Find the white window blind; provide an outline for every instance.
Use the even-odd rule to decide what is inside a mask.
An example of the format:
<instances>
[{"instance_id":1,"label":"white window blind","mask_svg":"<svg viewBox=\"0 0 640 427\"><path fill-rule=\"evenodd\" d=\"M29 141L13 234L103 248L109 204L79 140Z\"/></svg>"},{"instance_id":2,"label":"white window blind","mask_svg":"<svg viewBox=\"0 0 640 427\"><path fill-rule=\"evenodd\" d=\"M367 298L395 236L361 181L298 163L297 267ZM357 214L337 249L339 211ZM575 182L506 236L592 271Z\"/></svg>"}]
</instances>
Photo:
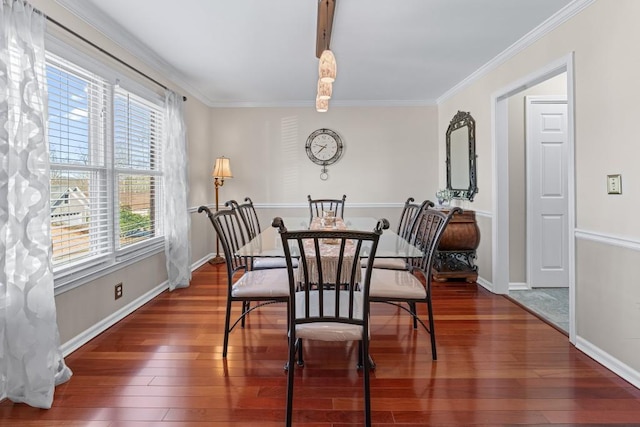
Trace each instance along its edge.
<instances>
[{"instance_id":1,"label":"white window blind","mask_svg":"<svg viewBox=\"0 0 640 427\"><path fill-rule=\"evenodd\" d=\"M160 152L163 124L163 110L157 106L120 88L116 88L114 102L114 153L117 184L119 212L119 229L117 246L120 248L157 236L161 227L159 214L161 193L161 175Z\"/></svg>"},{"instance_id":2,"label":"white window blind","mask_svg":"<svg viewBox=\"0 0 640 427\"><path fill-rule=\"evenodd\" d=\"M101 76L47 51L48 119L48 131L51 171L51 223L54 272L74 272L106 262L115 263L157 243L162 234L162 181L160 148L163 129L163 106L139 96L109 82Z\"/></svg>"},{"instance_id":3,"label":"white window blind","mask_svg":"<svg viewBox=\"0 0 640 427\"><path fill-rule=\"evenodd\" d=\"M97 75L88 72L54 55L47 54L48 116L48 131L50 155L51 195L51 226L53 245L53 260L54 266L99 258L111 251L110 213L107 168L108 164L106 142L107 135L106 116L110 97L107 83Z\"/></svg>"}]
</instances>

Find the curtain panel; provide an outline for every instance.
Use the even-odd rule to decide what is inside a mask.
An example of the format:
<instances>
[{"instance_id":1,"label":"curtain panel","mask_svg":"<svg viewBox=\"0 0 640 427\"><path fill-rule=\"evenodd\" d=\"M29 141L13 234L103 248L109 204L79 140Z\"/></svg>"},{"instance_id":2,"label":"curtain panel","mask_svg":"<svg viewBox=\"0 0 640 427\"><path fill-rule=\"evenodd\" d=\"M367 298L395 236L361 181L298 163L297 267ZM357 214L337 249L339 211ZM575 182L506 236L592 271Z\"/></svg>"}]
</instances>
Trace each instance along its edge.
<instances>
[{"instance_id":1,"label":"curtain panel","mask_svg":"<svg viewBox=\"0 0 640 427\"><path fill-rule=\"evenodd\" d=\"M47 144L46 97L44 46L45 17L28 4L18 0L0 0L0 267L0 397L42 408L51 408L55 385L67 380L73 375L64 362L59 346L59 332L57 326L53 274L51 258L49 153Z\"/></svg>"},{"instance_id":2,"label":"curtain panel","mask_svg":"<svg viewBox=\"0 0 640 427\"><path fill-rule=\"evenodd\" d=\"M183 114L183 101L182 97L168 89L165 93L165 130L163 142L163 170L165 199L164 204L164 232L166 265L170 290L189 286L191 275L190 261L191 257L190 236L190 218L187 202L188 190L186 140L186 129Z\"/></svg>"}]
</instances>

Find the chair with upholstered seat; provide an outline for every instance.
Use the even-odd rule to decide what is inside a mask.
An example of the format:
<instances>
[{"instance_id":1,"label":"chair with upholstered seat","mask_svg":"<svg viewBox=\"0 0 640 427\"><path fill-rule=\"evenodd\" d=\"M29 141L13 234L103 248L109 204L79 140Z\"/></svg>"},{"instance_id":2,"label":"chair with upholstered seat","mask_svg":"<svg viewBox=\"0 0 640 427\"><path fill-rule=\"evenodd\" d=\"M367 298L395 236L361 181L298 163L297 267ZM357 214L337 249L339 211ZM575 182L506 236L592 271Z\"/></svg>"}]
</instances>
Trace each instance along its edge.
<instances>
[{"instance_id":1,"label":"chair with upholstered seat","mask_svg":"<svg viewBox=\"0 0 640 427\"><path fill-rule=\"evenodd\" d=\"M427 207L432 207L434 206L433 202L426 200L419 204L414 202L414 197L409 197L405 203L401 213L397 229L397 234L403 239L411 243L415 221L419 212ZM390 269L395 270L409 270L409 260L405 258L378 258L374 260L374 268Z\"/></svg>"},{"instance_id":2,"label":"chair with upholstered seat","mask_svg":"<svg viewBox=\"0 0 640 427\"><path fill-rule=\"evenodd\" d=\"M344 218L344 209L345 205L346 195L343 195L341 199L312 199L310 195L308 195L308 199L310 215L310 221L315 217L323 217L323 212L332 211L335 213L335 217Z\"/></svg>"},{"instance_id":3,"label":"chair with upholstered seat","mask_svg":"<svg viewBox=\"0 0 640 427\"><path fill-rule=\"evenodd\" d=\"M236 200L230 200L225 203L225 205L233 210L236 210L244 225L248 240L251 240L257 237L261 232L261 228L258 216L251 198L246 197L241 205ZM250 270L256 270L278 268L286 268L286 263L283 257L252 257L250 260Z\"/></svg>"},{"instance_id":4,"label":"chair with upholstered seat","mask_svg":"<svg viewBox=\"0 0 640 427\"><path fill-rule=\"evenodd\" d=\"M433 314L431 285L432 279L431 269L436 250L446 227L453 215L463 212L460 208L452 208L447 215L443 211L426 207L417 216L413 231L412 244L420 249L424 253L421 258L410 259L410 271L383 269L374 269L372 276L370 288L370 298L372 302L381 302L395 305L407 312L413 317L414 329L419 322L430 335L433 360L437 360L437 355ZM427 319L428 325L418 316L417 303L425 303L427 308ZM420 278L414 273L419 273Z\"/></svg>"},{"instance_id":5,"label":"chair with upholstered seat","mask_svg":"<svg viewBox=\"0 0 640 427\"><path fill-rule=\"evenodd\" d=\"M213 213L205 206L200 206L197 212L206 212L219 238L223 248L227 272L227 295L223 349L222 357L227 357L229 334L240 321L244 327L244 319L250 312L264 305L278 302L287 303L289 298L289 289L287 273L287 269L248 270L248 258L237 254L237 250L247 242L247 237L240 219L236 211L227 209ZM242 312L235 322L231 324L232 302L242 302ZM244 272L241 277L234 281L234 278L238 272ZM259 303L252 307L248 306L250 301L258 301Z\"/></svg>"},{"instance_id":6,"label":"chair with upholstered seat","mask_svg":"<svg viewBox=\"0 0 640 427\"><path fill-rule=\"evenodd\" d=\"M339 341L355 341L359 342L358 365L363 367L365 426L371 426L370 414L369 369L362 361L369 361L369 286L374 258L381 232L389 226L387 220L380 220L372 232L341 230L310 230L288 231L280 217L273 219L273 226L279 229L286 258L290 296L289 327L289 355L288 360L286 425L290 426L293 418L294 374L297 353L299 366L303 365L302 340ZM360 259L366 257L370 260L363 270L360 266ZM292 262L296 257L299 261L299 268L295 268Z\"/></svg>"}]
</instances>

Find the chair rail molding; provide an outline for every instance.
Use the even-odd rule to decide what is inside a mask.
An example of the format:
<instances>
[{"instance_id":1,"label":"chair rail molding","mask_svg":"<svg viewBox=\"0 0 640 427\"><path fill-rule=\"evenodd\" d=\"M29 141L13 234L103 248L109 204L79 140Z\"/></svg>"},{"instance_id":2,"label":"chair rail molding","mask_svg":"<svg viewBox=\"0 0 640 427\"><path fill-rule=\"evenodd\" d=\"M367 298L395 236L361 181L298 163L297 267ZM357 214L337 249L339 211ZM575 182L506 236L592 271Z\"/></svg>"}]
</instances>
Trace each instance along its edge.
<instances>
[{"instance_id":1,"label":"chair rail molding","mask_svg":"<svg viewBox=\"0 0 640 427\"><path fill-rule=\"evenodd\" d=\"M381 208L404 208L404 202L350 202L346 201L345 209L354 208L368 208L372 209ZM303 203L254 203L255 209L308 209L309 205L307 201ZM188 213L197 213L199 205L197 206L188 207ZM205 204L208 208L213 208L215 204Z\"/></svg>"},{"instance_id":2,"label":"chair rail molding","mask_svg":"<svg viewBox=\"0 0 640 427\"><path fill-rule=\"evenodd\" d=\"M593 241L612 246L615 246L636 251L640 251L640 240L630 238L611 234L580 229L575 229L575 235L576 239Z\"/></svg>"}]
</instances>

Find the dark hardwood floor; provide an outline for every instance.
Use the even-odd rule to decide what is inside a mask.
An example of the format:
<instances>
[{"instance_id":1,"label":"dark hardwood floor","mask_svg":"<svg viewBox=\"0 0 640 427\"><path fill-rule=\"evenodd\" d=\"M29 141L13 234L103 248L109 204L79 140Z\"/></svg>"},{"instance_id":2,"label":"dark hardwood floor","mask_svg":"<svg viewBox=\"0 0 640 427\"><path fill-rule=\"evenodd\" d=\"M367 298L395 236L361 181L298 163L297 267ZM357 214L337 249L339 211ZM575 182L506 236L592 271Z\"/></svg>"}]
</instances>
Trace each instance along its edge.
<instances>
[{"instance_id":1,"label":"dark hardwood floor","mask_svg":"<svg viewBox=\"0 0 640 427\"><path fill-rule=\"evenodd\" d=\"M434 297L439 361L431 361L428 337L422 330L413 331L409 316L392 307L378 304L373 307L371 352L378 365L371 378L373 425L415 426L600 425L613 424L640 425L640 391L571 346L566 336L502 296L493 295L477 285L434 283ZM56 388L53 409L41 410L8 401L0 402L0 426L193 426L268 427L284 425L286 375L283 369L287 349L285 307L276 304L251 313L246 328L232 331L227 361L221 358L225 295L223 266L205 265L193 274L192 287L164 293L65 359L74 373L70 381ZM306 366L296 371L294 410L295 425L309 427L342 427L362 425L362 379L355 367L357 344L308 342L305 349Z\"/></svg>"}]
</instances>

